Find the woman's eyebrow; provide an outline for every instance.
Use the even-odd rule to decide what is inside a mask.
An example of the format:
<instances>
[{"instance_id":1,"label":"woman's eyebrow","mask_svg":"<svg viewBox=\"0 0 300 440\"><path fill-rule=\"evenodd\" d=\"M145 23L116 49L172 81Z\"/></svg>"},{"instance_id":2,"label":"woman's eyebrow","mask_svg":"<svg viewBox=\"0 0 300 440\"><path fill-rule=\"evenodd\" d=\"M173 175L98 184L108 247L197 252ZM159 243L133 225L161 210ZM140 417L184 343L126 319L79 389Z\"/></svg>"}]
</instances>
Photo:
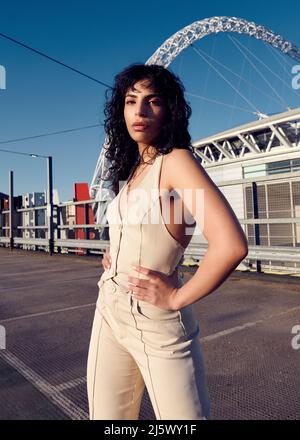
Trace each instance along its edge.
<instances>
[{"instance_id":1,"label":"woman's eyebrow","mask_svg":"<svg viewBox=\"0 0 300 440\"><path fill-rule=\"evenodd\" d=\"M160 95L157 93L151 93L153 94L145 95L145 98L159 97L160 99ZM127 97L134 97L134 98L138 96L135 94L130 93L125 96Z\"/></svg>"}]
</instances>

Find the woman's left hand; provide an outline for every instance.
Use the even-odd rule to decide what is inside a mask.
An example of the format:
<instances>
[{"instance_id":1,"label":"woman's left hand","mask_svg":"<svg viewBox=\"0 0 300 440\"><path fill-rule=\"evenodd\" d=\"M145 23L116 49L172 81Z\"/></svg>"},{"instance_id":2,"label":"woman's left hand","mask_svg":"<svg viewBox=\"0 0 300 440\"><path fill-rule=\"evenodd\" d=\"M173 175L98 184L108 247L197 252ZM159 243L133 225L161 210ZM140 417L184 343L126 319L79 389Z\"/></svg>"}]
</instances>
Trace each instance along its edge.
<instances>
[{"instance_id":1,"label":"woman's left hand","mask_svg":"<svg viewBox=\"0 0 300 440\"><path fill-rule=\"evenodd\" d=\"M177 305L176 296L179 289L170 281L170 277L157 271L146 268L142 266L132 266L134 270L148 276L148 279L143 279L128 275L128 288L133 291L133 297L139 300L147 302L166 310L178 310Z\"/></svg>"}]
</instances>

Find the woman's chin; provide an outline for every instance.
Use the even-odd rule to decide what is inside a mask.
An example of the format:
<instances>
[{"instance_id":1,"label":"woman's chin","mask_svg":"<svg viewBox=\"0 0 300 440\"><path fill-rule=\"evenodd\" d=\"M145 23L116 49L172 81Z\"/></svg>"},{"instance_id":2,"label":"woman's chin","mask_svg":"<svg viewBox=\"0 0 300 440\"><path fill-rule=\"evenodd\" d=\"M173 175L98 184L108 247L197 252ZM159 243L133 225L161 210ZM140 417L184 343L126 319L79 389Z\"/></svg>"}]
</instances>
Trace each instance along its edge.
<instances>
[{"instance_id":1,"label":"woman's chin","mask_svg":"<svg viewBox=\"0 0 300 440\"><path fill-rule=\"evenodd\" d=\"M135 135L131 136L134 141L143 143L148 144L150 144L152 140L152 137L146 136L142 134L133 134Z\"/></svg>"}]
</instances>

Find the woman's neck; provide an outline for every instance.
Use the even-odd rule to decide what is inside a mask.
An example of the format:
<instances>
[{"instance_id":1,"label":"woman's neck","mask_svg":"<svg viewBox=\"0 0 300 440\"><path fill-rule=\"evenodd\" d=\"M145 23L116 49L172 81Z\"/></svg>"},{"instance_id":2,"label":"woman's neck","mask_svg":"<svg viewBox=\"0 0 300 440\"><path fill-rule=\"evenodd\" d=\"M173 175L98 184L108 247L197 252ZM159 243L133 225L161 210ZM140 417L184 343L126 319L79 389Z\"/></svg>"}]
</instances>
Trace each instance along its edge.
<instances>
[{"instance_id":1,"label":"woman's neck","mask_svg":"<svg viewBox=\"0 0 300 440\"><path fill-rule=\"evenodd\" d=\"M156 148L150 145L147 145L149 146L143 144L138 146L140 158L140 162L142 163L151 161L156 155Z\"/></svg>"}]
</instances>

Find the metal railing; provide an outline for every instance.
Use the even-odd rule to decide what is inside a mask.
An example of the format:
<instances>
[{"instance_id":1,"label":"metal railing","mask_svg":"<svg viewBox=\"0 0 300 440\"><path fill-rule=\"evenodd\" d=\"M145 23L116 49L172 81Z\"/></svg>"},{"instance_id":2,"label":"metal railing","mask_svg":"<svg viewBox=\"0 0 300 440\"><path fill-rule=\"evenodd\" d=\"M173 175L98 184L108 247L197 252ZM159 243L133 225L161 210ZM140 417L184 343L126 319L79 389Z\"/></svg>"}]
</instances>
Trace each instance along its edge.
<instances>
[{"instance_id":1,"label":"metal railing","mask_svg":"<svg viewBox=\"0 0 300 440\"><path fill-rule=\"evenodd\" d=\"M99 231L108 228L108 224L89 224L89 205L102 202L98 200L91 199L82 201L71 201L58 204L48 203L42 206L16 208L10 203L11 209L0 212L0 234L0 244L11 248L23 246L33 246L37 249L44 250L50 253L57 252L78 252L103 254L110 241L99 239ZM272 176L263 178L245 179L219 183L218 186L228 186L234 183L251 186L253 210L253 218L238 219L241 225L252 225L254 229L254 245L249 244L249 252L243 263L250 265L255 264L257 271L261 271L261 262L289 262L290 266L284 268L289 271L300 271L300 244L295 246L266 246L261 244L261 237L259 225L283 224L300 225L300 217L268 218L259 218L257 185L255 181L282 179L288 176ZM16 216L28 212L35 212L39 210L45 210L45 225L31 225L15 224L14 220ZM207 243L197 243L193 238L184 253L184 259L199 262L207 250ZM67 212L68 206L85 206L85 222L81 224L70 224ZM46 237L32 237L28 238L19 235L24 231L43 231ZM70 237L70 231L77 231L84 231L84 239ZM94 239L90 238L91 231L95 233ZM66 222L62 221L65 213ZM300 173L295 173L298 178Z\"/></svg>"}]
</instances>

